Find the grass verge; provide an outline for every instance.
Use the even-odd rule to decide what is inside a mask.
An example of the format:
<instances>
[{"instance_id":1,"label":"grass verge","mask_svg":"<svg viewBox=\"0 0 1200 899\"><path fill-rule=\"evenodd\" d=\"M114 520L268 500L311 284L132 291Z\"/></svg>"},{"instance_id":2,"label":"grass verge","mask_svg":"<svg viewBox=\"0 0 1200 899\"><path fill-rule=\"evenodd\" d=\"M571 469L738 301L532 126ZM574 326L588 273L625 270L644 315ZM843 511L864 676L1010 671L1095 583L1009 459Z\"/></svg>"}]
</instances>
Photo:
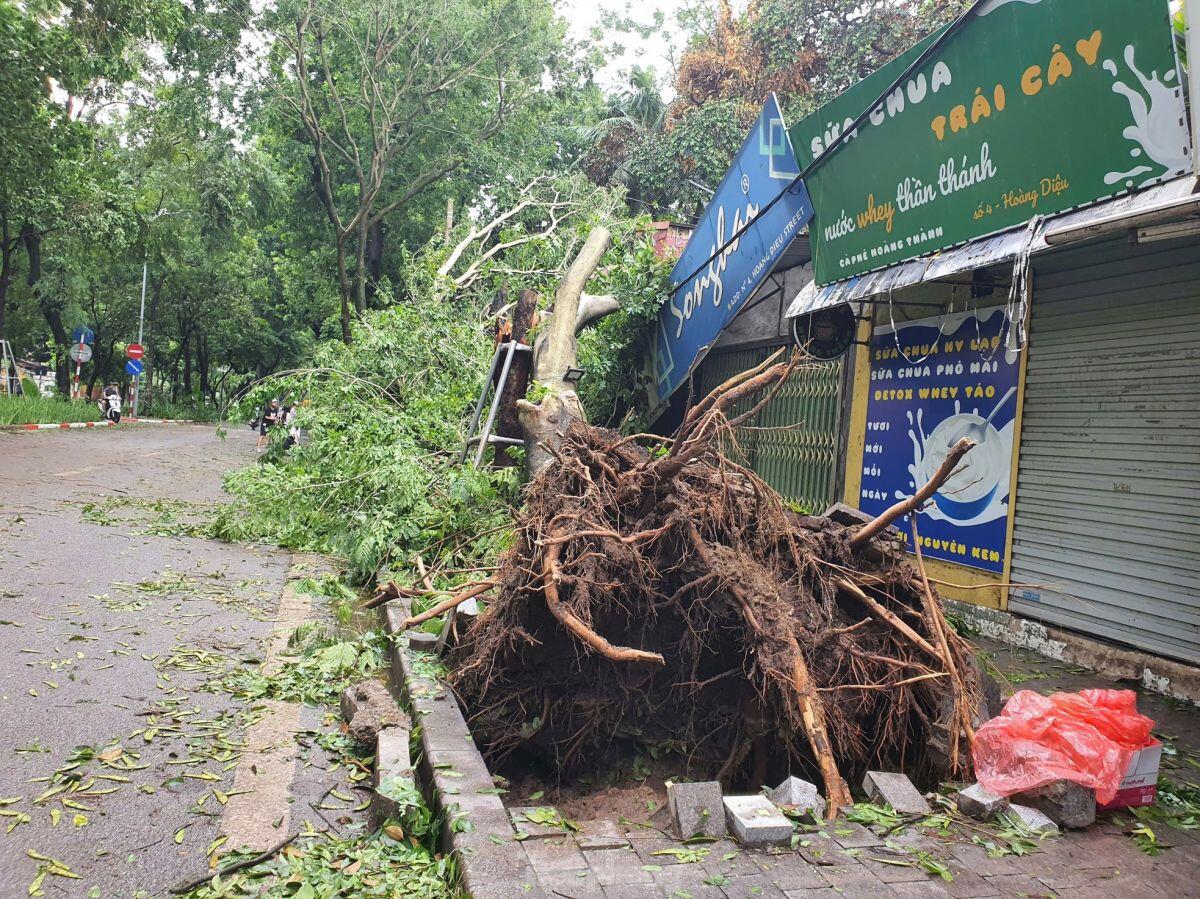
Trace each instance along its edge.
<instances>
[{"instance_id":1,"label":"grass verge","mask_svg":"<svg viewBox=\"0 0 1200 899\"><path fill-rule=\"evenodd\" d=\"M0 425L96 421L101 418L95 405L89 402L74 402L44 397L0 396Z\"/></svg>"}]
</instances>

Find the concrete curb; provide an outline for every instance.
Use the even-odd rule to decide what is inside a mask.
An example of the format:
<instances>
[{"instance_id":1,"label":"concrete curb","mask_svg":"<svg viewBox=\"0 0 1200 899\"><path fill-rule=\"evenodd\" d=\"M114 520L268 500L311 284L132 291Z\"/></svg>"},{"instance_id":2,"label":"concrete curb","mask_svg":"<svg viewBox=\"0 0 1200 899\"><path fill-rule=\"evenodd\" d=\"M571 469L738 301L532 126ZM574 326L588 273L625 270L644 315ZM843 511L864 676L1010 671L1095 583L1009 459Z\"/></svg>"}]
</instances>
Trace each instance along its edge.
<instances>
[{"instance_id":1,"label":"concrete curb","mask_svg":"<svg viewBox=\"0 0 1200 899\"><path fill-rule=\"evenodd\" d=\"M388 602L381 610L387 632L395 636L390 658L393 687L411 716L422 746L416 768L419 782L434 810L442 814L442 845L458 859L464 892L475 899L502 899L545 896L529 858L518 841L508 813L500 799L481 753L475 746L467 722L452 691L437 679L436 656L409 648L408 637L399 630L410 609L407 598Z\"/></svg>"},{"instance_id":2,"label":"concrete curb","mask_svg":"<svg viewBox=\"0 0 1200 899\"><path fill-rule=\"evenodd\" d=\"M1147 690L1200 705L1200 669L1133 649L1108 644L1006 612L978 607L954 601L947 601L947 606L984 637L1032 651L1055 661L1078 665L1115 680L1136 680Z\"/></svg>"},{"instance_id":3,"label":"concrete curb","mask_svg":"<svg viewBox=\"0 0 1200 899\"><path fill-rule=\"evenodd\" d=\"M113 423L107 420L98 421L47 423L33 423L13 425L0 425L0 431L12 431L16 432L25 431L52 430L85 429L112 427ZM172 420L148 418L124 418L121 423L150 424L200 424L204 423L197 420Z\"/></svg>"}]
</instances>

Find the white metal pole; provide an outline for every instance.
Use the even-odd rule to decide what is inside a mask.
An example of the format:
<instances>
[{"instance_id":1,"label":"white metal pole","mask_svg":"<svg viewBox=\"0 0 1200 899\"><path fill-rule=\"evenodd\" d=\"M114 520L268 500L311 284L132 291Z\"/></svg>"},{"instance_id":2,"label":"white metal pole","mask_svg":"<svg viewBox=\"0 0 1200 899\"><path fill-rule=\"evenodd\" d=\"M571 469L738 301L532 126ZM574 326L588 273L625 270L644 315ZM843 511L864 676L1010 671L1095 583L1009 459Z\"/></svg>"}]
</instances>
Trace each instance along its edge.
<instances>
[{"instance_id":1,"label":"white metal pole","mask_svg":"<svg viewBox=\"0 0 1200 899\"><path fill-rule=\"evenodd\" d=\"M1200 178L1200 0L1185 0L1186 42L1189 86L1191 105L1192 128L1193 171Z\"/></svg>"},{"instance_id":2,"label":"white metal pole","mask_svg":"<svg viewBox=\"0 0 1200 899\"><path fill-rule=\"evenodd\" d=\"M143 275L139 316L138 344L143 346L143 331L148 268L148 256L144 256ZM139 409L141 373L135 376L134 398L131 418L137 419Z\"/></svg>"}]
</instances>

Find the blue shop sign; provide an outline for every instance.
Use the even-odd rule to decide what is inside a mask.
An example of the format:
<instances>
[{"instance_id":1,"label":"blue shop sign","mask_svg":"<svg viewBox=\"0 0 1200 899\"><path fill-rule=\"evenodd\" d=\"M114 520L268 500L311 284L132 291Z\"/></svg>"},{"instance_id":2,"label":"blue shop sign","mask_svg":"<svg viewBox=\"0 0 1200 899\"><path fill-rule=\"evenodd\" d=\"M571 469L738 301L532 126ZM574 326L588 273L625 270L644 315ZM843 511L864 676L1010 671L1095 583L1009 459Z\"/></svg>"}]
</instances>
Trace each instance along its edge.
<instances>
[{"instance_id":1,"label":"blue shop sign","mask_svg":"<svg viewBox=\"0 0 1200 899\"><path fill-rule=\"evenodd\" d=\"M664 402L686 379L721 332L771 272L776 261L814 214L804 183L792 184L800 171L776 97L772 94L692 235L671 274L674 292L659 314L653 350L658 401ZM726 242L749 223L753 225L720 254L711 259Z\"/></svg>"},{"instance_id":2,"label":"blue shop sign","mask_svg":"<svg viewBox=\"0 0 1200 899\"><path fill-rule=\"evenodd\" d=\"M1005 349L1005 311L998 309L956 314L876 329L871 348L871 381L868 401L860 501L861 510L876 516L898 501L912 496L938 470L950 448L964 436L977 442L941 490L919 514L918 529L923 555L995 573L1004 571L1011 486L1011 468L1020 356ZM912 524L909 516L898 524L912 550Z\"/></svg>"}]
</instances>

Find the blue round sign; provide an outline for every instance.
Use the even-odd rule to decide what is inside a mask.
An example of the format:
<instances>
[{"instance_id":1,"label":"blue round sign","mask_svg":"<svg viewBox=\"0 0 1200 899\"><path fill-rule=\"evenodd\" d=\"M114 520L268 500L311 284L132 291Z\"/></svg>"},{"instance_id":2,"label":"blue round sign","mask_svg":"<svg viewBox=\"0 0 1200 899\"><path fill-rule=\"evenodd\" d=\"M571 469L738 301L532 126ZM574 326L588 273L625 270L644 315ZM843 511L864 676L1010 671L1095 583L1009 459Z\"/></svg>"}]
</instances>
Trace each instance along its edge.
<instances>
[{"instance_id":1,"label":"blue round sign","mask_svg":"<svg viewBox=\"0 0 1200 899\"><path fill-rule=\"evenodd\" d=\"M73 343L78 344L91 344L95 336L93 330L85 326L77 326L74 330L72 336Z\"/></svg>"},{"instance_id":2,"label":"blue round sign","mask_svg":"<svg viewBox=\"0 0 1200 899\"><path fill-rule=\"evenodd\" d=\"M125 364L125 368L128 373L132 375L140 375L144 370L144 363L140 360L128 359Z\"/></svg>"}]
</instances>

